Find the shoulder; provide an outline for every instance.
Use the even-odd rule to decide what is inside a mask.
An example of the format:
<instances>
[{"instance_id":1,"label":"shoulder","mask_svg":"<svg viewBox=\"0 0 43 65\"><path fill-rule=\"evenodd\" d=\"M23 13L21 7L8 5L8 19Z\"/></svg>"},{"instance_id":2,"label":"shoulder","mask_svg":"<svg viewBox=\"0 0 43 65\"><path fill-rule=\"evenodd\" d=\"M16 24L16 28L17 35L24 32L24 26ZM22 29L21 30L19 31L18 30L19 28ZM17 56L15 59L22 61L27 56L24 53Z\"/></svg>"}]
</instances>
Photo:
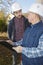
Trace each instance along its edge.
<instances>
[{"instance_id":1,"label":"shoulder","mask_svg":"<svg viewBox=\"0 0 43 65\"><path fill-rule=\"evenodd\" d=\"M13 24L14 22L15 17L13 17L9 22L9 24Z\"/></svg>"}]
</instances>

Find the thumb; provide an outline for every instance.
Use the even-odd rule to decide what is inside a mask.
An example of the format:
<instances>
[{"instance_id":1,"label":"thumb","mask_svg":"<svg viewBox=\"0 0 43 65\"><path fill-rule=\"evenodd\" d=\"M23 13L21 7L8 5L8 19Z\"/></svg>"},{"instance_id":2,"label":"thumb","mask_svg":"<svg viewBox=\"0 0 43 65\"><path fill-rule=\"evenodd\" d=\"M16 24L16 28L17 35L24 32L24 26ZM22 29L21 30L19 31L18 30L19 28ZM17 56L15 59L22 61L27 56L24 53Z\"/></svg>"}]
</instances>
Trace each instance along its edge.
<instances>
[{"instance_id":1,"label":"thumb","mask_svg":"<svg viewBox=\"0 0 43 65\"><path fill-rule=\"evenodd\" d=\"M16 50L16 47L12 47L12 49Z\"/></svg>"}]
</instances>

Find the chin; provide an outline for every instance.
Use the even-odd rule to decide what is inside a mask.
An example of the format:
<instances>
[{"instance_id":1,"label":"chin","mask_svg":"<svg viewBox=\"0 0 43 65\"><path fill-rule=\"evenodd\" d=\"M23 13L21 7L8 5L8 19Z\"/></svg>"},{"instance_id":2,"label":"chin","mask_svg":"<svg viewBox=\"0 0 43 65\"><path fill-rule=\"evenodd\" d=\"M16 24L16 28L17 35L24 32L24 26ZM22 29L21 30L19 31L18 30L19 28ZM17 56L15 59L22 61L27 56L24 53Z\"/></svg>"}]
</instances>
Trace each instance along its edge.
<instances>
[{"instance_id":1,"label":"chin","mask_svg":"<svg viewBox=\"0 0 43 65\"><path fill-rule=\"evenodd\" d=\"M18 18L21 18L22 16L23 15L19 15Z\"/></svg>"}]
</instances>

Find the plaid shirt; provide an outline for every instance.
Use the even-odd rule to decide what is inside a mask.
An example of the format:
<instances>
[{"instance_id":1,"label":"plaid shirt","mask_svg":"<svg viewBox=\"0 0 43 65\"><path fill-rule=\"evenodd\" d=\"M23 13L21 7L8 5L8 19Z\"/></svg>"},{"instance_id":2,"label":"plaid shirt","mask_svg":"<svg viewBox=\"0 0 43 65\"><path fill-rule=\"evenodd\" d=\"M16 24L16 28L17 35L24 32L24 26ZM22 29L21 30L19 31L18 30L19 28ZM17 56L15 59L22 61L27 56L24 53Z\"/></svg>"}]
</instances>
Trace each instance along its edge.
<instances>
[{"instance_id":1,"label":"plaid shirt","mask_svg":"<svg viewBox=\"0 0 43 65\"><path fill-rule=\"evenodd\" d=\"M27 47L23 47L22 54L23 54L29 58L34 58L43 56L43 34L39 39L39 43L38 47L34 48L36 47L29 48Z\"/></svg>"}]
</instances>

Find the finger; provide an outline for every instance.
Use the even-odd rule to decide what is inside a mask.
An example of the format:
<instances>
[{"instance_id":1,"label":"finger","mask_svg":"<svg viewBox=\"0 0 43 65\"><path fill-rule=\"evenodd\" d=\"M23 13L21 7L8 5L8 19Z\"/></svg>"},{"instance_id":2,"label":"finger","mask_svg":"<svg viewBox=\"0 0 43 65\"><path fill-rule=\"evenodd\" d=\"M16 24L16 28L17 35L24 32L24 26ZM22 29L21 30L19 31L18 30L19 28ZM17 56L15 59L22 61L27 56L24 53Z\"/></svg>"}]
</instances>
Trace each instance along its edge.
<instances>
[{"instance_id":1,"label":"finger","mask_svg":"<svg viewBox=\"0 0 43 65\"><path fill-rule=\"evenodd\" d=\"M12 49L16 49L16 47L12 47Z\"/></svg>"}]
</instances>

